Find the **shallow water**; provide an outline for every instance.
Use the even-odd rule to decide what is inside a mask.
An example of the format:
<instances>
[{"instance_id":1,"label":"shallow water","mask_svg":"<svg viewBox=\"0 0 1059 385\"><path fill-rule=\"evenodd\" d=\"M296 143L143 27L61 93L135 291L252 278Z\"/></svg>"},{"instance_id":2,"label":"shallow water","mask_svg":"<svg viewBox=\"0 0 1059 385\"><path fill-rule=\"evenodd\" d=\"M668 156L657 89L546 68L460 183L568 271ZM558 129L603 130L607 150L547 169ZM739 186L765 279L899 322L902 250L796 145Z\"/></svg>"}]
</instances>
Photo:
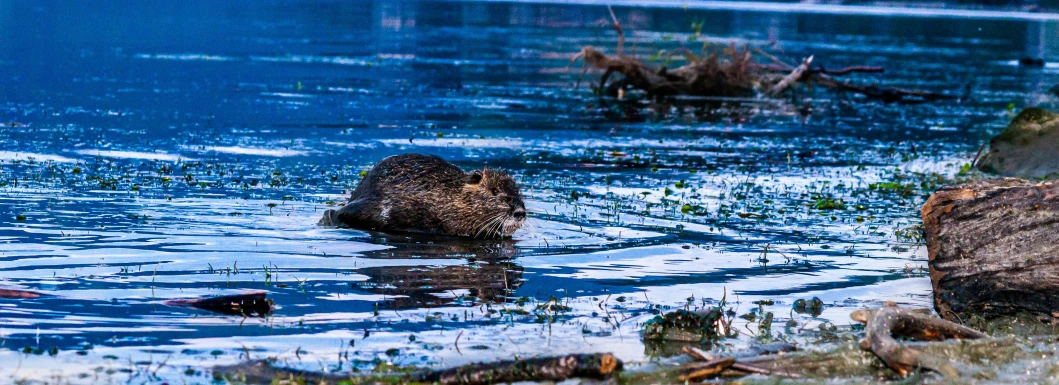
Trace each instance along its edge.
<instances>
[{"instance_id":1,"label":"shallow water","mask_svg":"<svg viewBox=\"0 0 1059 385\"><path fill-rule=\"evenodd\" d=\"M229 4L143 2L75 4L0 3L0 35L0 60L0 288L42 293L39 298L0 298L0 360L0 378L132 382L175 381L210 382L209 366L275 356L294 368L335 370L366 369L383 362L442 367L469 362L559 352L613 352L624 360L643 361L657 354L639 338L640 324L664 310L716 304L723 296L738 315L756 309L755 300L773 300L777 334L797 334L823 323L847 325L850 310L890 300L909 306L931 307L924 249L914 234L922 197L941 180L954 177L987 137L1003 126L1015 107L1056 104L1046 90L1059 80L1057 68L1027 69L1012 65L1017 57L1051 55L1055 22L615 8L631 35L628 46L644 58L689 38L691 21L704 20L703 34L716 42L778 43L790 61L810 55L827 67L883 65L886 74L855 76L857 80L955 93L972 84L969 100L906 106L868 102L824 92L804 93L793 101L752 101L711 114L624 108L597 100L567 60L585 44L612 50L617 37L597 22L608 14L602 7L492 3L376 2L308 4L280 0L250 8ZM321 212L347 196L363 171L385 156L406 152L437 153L467 169L486 166L507 168L521 183L532 220L509 241L472 241L318 228ZM277 306L266 318L229 316L164 304L168 300L232 294L264 289ZM821 315L794 313L792 302L818 296L826 305ZM725 342L733 348L756 341L746 336ZM842 200L841 209L820 209L819 202ZM747 335L756 327L736 322ZM792 318L799 326L779 331Z\"/></svg>"}]
</instances>

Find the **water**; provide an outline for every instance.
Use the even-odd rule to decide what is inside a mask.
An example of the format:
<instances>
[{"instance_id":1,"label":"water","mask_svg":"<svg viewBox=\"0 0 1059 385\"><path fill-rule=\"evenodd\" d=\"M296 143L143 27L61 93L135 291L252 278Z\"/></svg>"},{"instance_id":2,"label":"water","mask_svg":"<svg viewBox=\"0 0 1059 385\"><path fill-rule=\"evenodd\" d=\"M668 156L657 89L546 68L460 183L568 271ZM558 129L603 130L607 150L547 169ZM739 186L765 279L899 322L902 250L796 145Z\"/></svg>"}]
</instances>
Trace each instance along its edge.
<instances>
[{"instance_id":1,"label":"water","mask_svg":"<svg viewBox=\"0 0 1059 385\"><path fill-rule=\"evenodd\" d=\"M716 304L723 296L739 315L757 308L753 301L772 299L778 333L800 336L822 324L847 325L850 310L890 300L913 307L931 307L925 250L915 237L919 204L937 181L954 176L1010 114L1007 106L1056 105L1046 90L1059 80L1056 68L1020 69L1011 62L1026 55L1048 57L1054 53L1054 21L943 19L704 10L616 8L631 36L628 45L644 58L691 37L690 22L704 20L703 33L715 42L777 43L785 58L810 56L828 67L883 65L887 74L854 76L853 80L955 93L972 83L970 100L908 106L867 102L826 92L803 94L795 100L749 102L706 114L605 105L575 84L581 64L568 67L569 57L588 44L613 52L616 35L600 23L608 12L599 6L431 2L311 3L278 1L254 4L176 3L0 3L0 245L0 289L39 292L39 298L0 298L0 378L59 379L77 382L210 382L210 366L273 356L288 366L316 370L368 369L382 362L442 367L477 361L563 352L613 352L626 361L644 361L665 352L640 340L640 325L660 311ZM406 152L436 153L466 168L503 167L520 180L532 220L509 241L471 241L320 228L314 225L324 210L348 196L360 173L385 156ZM277 305L273 316L246 318L166 305L164 301L239 293L264 289ZM816 296L827 305L820 315L794 313L791 303ZM755 341L746 336L724 342L732 349ZM843 209L817 208L837 198ZM757 329L736 320L746 335ZM792 318L799 326L779 331Z\"/></svg>"}]
</instances>

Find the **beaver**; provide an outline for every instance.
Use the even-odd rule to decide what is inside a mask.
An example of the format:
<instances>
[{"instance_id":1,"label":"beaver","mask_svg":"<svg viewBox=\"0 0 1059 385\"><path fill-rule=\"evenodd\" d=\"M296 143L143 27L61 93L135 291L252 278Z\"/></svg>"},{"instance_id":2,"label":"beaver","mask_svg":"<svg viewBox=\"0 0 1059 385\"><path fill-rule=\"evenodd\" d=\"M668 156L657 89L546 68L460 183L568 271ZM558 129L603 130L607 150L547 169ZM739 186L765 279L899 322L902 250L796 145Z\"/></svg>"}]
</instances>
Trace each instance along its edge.
<instances>
[{"instance_id":1,"label":"beaver","mask_svg":"<svg viewBox=\"0 0 1059 385\"><path fill-rule=\"evenodd\" d=\"M326 211L318 224L322 225L391 232L415 232L479 238L508 238L526 221L526 210L518 187L510 175L501 170L487 168L465 172L457 166L437 156L420 154L403 154L386 157L369 171L353 192L348 202L340 209Z\"/></svg>"}]
</instances>

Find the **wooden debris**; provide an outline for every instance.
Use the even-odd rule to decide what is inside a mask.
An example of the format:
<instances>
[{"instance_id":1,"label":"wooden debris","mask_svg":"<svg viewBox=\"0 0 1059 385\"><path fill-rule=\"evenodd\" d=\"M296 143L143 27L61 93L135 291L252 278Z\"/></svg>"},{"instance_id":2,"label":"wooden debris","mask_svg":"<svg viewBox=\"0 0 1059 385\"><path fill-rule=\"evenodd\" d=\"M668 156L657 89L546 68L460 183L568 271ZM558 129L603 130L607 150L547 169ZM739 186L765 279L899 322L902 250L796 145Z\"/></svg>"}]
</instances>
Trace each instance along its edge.
<instances>
[{"instance_id":1,"label":"wooden debris","mask_svg":"<svg viewBox=\"0 0 1059 385\"><path fill-rule=\"evenodd\" d=\"M41 297L42 295L38 293L29 291L12 289L0 289L0 298L19 299L33 299Z\"/></svg>"},{"instance_id":2,"label":"wooden debris","mask_svg":"<svg viewBox=\"0 0 1059 385\"><path fill-rule=\"evenodd\" d=\"M813 59L813 55L803 60L801 65L792 70L790 74L784 78L769 90L769 95L775 97L781 94L797 82L801 81L809 70L809 66Z\"/></svg>"},{"instance_id":3,"label":"wooden debris","mask_svg":"<svg viewBox=\"0 0 1059 385\"><path fill-rule=\"evenodd\" d=\"M730 357L720 358L705 362L694 362L683 366L688 369L691 369L690 373L679 376L679 381L690 381L699 382L703 380L717 376L726 369L732 366L735 362L735 358Z\"/></svg>"},{"instance_id":4,"label":"wooden debris","mask_svg":"<svg viewBox=\"0 0 1059 385\"><path fill-rule=\"evenodd\" d=\"M733 357L733 362L730 366L731 369L750 374L773 375L773 374L784 377L798 377L798 375L784 372L779 372L775 373L771 370L745 363L736 362ZM690 346L684 346L684 352L700 361L712 362L720 359L720 358L700 349Z\"/></svg>"},{"instance_id":5,"label":"wooden debris","mask_svg":"<svg viewBox=\"0 0 1059 385\"><path fill-rule=\"evenodd\" d=\"M266 298L268 292L260 291L248 293L199 299L182 300L172 300L164 302L166 305L196 308L229 315L252 316L256 315L263 317L272 313L274 305L272 300Z\"/></svg>"},{"instance_id":6,"label":"wooden debris","mask_svg":"<svg viewBox=\"0 0 1059 385\"><path fill-rule=\"evenodd\" d=\"M229 383L254 384L322 384L359 383L351 380L355 377L299 370L275 367L270 361L262 360L244 362L235 365L215 366L212 371L215 378L225 379Z\"/></svg>"},{"instance_id":7,"label":"wooden debris","mask_svg":"<svg viewBox=\"0 0 1059 385\"><path fill-rule=\"evenodd\" d=\"M939 373L948 378L958 378L958 373L946 357L925 354L914 348L901 344L894 339L894 335L926 341L940 341L948 339L977 339L989 337L984 333L938 318L899 308L892 304L888 305L876 310L862 310L852 313L850 317L857 321L866 323L866 337L860 343L862 349L871 351L890 367L903 376L911 375L916 368L925 368Z\"/></svg>"},{"instance_id":8,"label":"wooden debris","mask_svg":"<svg viewBox=\"0 0 1059 385\"><path fill-rule=\"evenodd\" d=\"M553 357L547 357L489 363L476 363L449 369L429 372L415 377L414 380L424 382L433 382L452 385L459 384L463 385L505 383L528 381L561 381L572 378L582 378L603 379L622 369L622 362L611 354L604 353L600 354L577 354Z\"/></svg>"},{"instance_id":9,"label":"wooden debris","mask_svg":"<svg viewBox=\"0 0 1059 385\"><path fill-rule=\"evenodd\" d=\"M742 97L751 96L758 92L770 97L777 97L799 84L818 84L837 91L859 93L867 98L887 102L916 103L956 99L960 97L948 94L873 85L857 85L832 77L854 73L880 73L885 71L882 67L852 66L837 70L810 67L813 56L807 57L798 67L793 67L763 50L746 46L739 50L733 43L721 51L707 52L708 44L704 44L702 52L697 54L685 47L679 52L687 64L675 69L669 69L664 66L654 69L624 52L625 32L611 10L611 24L619 36L616 56L609 56L593 46L586 46L569 61L572 65L578 58L583 60L582 78L589 67L603 70L599 85L608 95L624 95L627 89L637 89L645 92L649 98L664 98L676 96L719 97ZM769 59L773 64L763 64L752 60L754 52ZM608 85L608 81L615 74L622 75L621 79ZM789 72L785 77L775 77L774 72Z\"/></svg>"},{"instance_id":10,"label":"wooden debris","mask_svg":"<svg viewBox=\"0 0 1059 385\"><path fill-rule=\"evenodd\" d=\"M969 320L973 317L990 318L1021 313L1030 313L1049 320L1059 309L1059 222L1059 181L1035 183L1019 179L984 179L968 184L941 188L932 195L923 206L922 213L935 308L940 316L951 321Z\"/></svg>"},{"instance_id":11,"label":"wooden debris","mask_svg":"<svg viewBox=\"0 0 1059 385\"><path fill-rule=\"evenodd\" d=\"M357 376L316 372L274 367L272 362L263 360L227 366L216 366L213 370L215 377L226 378L229 382L244 383L336 384L383 383L434 383L444 385L464 385L506 383L533 381L551 381L558 382L573 378L605 379L622 369L622 362L610 354L580 354L488 363L475 363L449 369L414 373L399 373L368 376Z\"/></svg>"}]
</instances>

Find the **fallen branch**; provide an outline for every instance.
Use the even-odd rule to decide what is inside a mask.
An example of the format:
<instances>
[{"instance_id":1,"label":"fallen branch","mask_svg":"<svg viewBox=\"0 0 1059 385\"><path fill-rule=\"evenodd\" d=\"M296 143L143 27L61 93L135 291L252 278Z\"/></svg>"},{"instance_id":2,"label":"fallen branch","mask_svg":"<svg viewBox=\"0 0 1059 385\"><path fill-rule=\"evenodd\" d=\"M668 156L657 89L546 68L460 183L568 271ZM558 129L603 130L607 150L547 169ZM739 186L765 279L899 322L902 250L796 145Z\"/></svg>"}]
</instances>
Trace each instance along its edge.
<instances>
[{"instance_id":1,"label":"fallen branch","mask_svg":"<svg viewBox=\"0 0 1059 385\"><path fill-rule=\"evenodd\" d=\"M490 363L475 363L444 370L430 372L416 376L413 380L423 382L434 382L442 384L460 385L504 383L531 381L561 381L571 378L584 378L603 379L622 369L622 362L612 355L604 353L602 354L577 354L554 357L548 357Z\"/></svg>"},{"instance_id":2,"label":"fallen branch","mask_svg":"<svg viewBox=\"0 0 1059 385\"><path fill-rule=\"evenodd\" d=\"M771 370L757 366L745 363L733 361L732 365L730 367L731 369L742 372L751 374L774 375L785 377L795 378L800 377L796 374L784 372L775 372ZM697 348L690 346L685 346L683 349L684 352L700 361L704 361L711 362L720 359L719 357Z\"/></svg>"},{"instance_id":3,"label":"fallen branch","mask_svg":"<svg viewBox=\"0 0 1059 385\"><path fill-rule=\"evenodd\" d=\"M707 54L706 43L700 56L685 47L679 47L687 64L675 69L669 69L664 66L654 69L624 53L625 32L611 8L610 12L611 26L618 34L617 54L611 57L588 45L570 59L570 66L578 59L583 59L583 71L577 82L578 87L589 67L604 70L600 80L600 90L604 90L610 95L624 96L631 89L642 90L651 98L682 96L707 97L741 97L754 96L759 93L774 98L791 89L799 83L818 83L831 89L862 94L868 98L891 102L911 103L959 99L962 97L941 93L895 88L883 88L876 85L860 86L832 77L854 73L884 73L883 67L863 66L854 66L833 70L810 67L813 57L809 57L796 67L792 67L779 58L760 49L747 46L741 51L732 43L725 49ZM769 60L773 64L760 64L753 60L755 53ZM614 84L608 85L608 80L617 73L624 77ZM790 72L786 77L778 78L773 72ZM660 51L658 55L666 54L669 58L674 52Z\"/></svg>"},{"instance_id":4,"label":"fallen branch","mask_svg":"<svg viewBox=\"0 0 1059 385\"><path fill-rule=\"evenodd\" d=\"M690 373L678 377L680 381L686 382L689 381L699 382L708 378L715 377L728 368L735 364L735 358L731 357L719 358L705 362L695 362L685 365L685 369L691 369Z\"/></svg>"},{"instance_id":5,"label":"fallen branch","mask_svg":"<svg viewBox=\"0 0 1059 385\"><path fill-rule=\"evenodd\" d=\"M0 289L0 298L27 299L32 299L41 297L41 294L34 292L21 290L9 289Z\"/></svg>"},{"instance_id":6,"label":"fallen branch","mask_svg":"<svg viewBox=\"0 0 1059 385\"><path fill-rule=\"evenodd\" d=\"M215 378L225 379L229 383L256 384L330 384L349 383L356 384L355 377L292 369L274 367L271 362L263 360L245 362L233 365L223 366L215 366L212 370Z\"/></svg>"},{"instance_id":7,"label":"fallen branch","mask_svg":"<svg viewBox=\"0 0 1059 385\"><path fill-rule=\"evenodd\" d=\"M822 67L812 68L809 69L808 73L813 74L817 74L819 73L831 75L844 75L852 73L884 73L885 71L884 67L870 66L852 66L834 70L830 70ZM762 66L766 71L775 72L789 72L794 68L785 64L774 64Z\"/></svg>"},{"instance_id":8,"label":"fallen branch","mask_svg":"<svg viewBox=\"0 0 1059 385\"><path fill-rule=\"evenodd\" d=\"M444 385L464 385L506 383L533 381L551 381L558 382L573 378L605 379L622 368L622 362L610 354L580 354L488 363L475 363L449 369L413 373L358 376L308 371L275 367L272 362L263 360L248 362L227 366L216 366L213 370L215 376L227 379L231 382L252 383L279 383L328 384L345 383L350 384L373 383L434 383Z\"/></svg>"},{"instance_id":9,"label":"fallen branch","mask_svg":"<svg viewBox=\"0 0 1059 385\"><path fill-rule=\"evenodd\" d=\"M617 45L617 53L619 57L624 57L623 48L624 50L625 36L624 31L613 10L610 5L607 6L612 22L612 28L619 34L619 39Z\"/></svg>"},{"instance_id":10,"label":"fallen branch","mask_svg":"<svg viewBox=\"0 0 1059 385\"><path fill-rule=\"evenodd\" d=\"M782 93L794 84L801 80L805 74L809 70L809 66L813 59L813 55L803 60L802 64L792 70L790 74L784 78L770 89L769 95L774 97L779 95Z\"/></svg>"},{"instance_id":11,"label":"fallen branch","mask_svg":"<svg viewBox=\"0 0 1059 385\"><path fill-rule=\"evenodd\" d=\"M925 354L914 348L902 345L894 339L894 335L928 341L940 341L951 338L962 339L976 339L988 337L987 335L978 331L958 324L905 309L901 309L890 303L878 310L859 310L850 315L856 321L866 323L866 338L860 341L861 348L873 352L889 366L903 376L907 376L913 373L915 368L925 368L939 373L948 378L958 378L958 373L947 358Z\"/></svg>"},{"instance_id":12,"label":"fallen branch","mask_svg":"<svg viewBox=\"0 0 1059 385\"><path fill-rule=\"evenodd\" d=\"M267 292L260 291L243 294L230 295L208 298L187 300L183 299L166 301L165 305L197 308L214 312L232 315L251 316L258 315L263 317L272 313L273 307L273 302L267 298Z\"/></svg>"},{"instance_id":13,"label":"fallen branch","mask_svg":"<svg viewBox=\"0 0 1059 385\"><path fill-rule=\"evenodd\" d=\"M876 85L860 86L847 82L837 80L824 73L818 73L812 74L811 79L819 84L832 88L861 94L871 99L878 99L888 103L893 102L910 102L905 98L910 97L922 99L921 101L956 100L960 97L952 95L918 90L911 90L889 87L891 88L881 88Z\"/></svg>"}]
</instances>

